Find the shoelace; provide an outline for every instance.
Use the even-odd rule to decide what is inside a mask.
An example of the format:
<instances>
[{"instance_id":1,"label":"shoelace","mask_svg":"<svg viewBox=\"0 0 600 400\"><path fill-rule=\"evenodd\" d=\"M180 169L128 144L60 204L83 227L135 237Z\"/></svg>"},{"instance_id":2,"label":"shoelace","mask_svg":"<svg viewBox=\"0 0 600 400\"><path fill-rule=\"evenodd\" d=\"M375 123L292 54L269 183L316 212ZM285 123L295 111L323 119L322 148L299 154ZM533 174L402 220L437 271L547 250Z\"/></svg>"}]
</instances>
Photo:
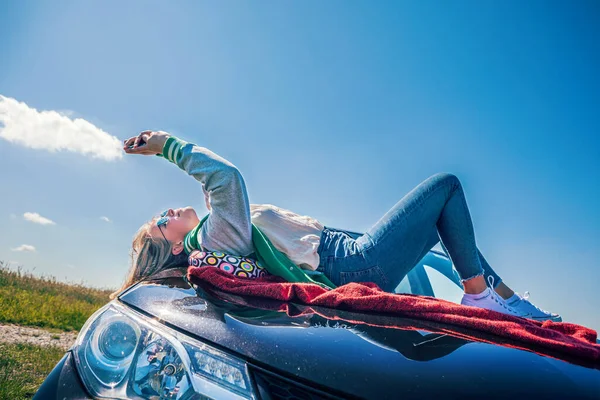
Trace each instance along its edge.
<instances>
[{"instance_id":1,"label":"shoelace","mask_svg":"<svg viewBox=\"0 0 600 400\"><path fill-rule=\"evenodd\" d=\"M531 294L527 291L525 291L523 296L520 296L517 292L518 297L520 297L522 301L524 301L530 305L534 308L541 312L545 314L551 315L551 313L547 311L540 308L529 301L528 299L530 295Z\"/></svg>"},{"instance_id":2,"label":"shoelace","mask_svg":"<svg viewBox=\"0 0 600 400\"><path fill-rule=\"evenodd\" d=\"M491 298L496 302L507 310L512 314L516 315L519 314L502 299L495 293L493 282L494 284L494 277L490 275L489 277L488 275L488 283L490 284L490 288Z\"/></svg>"}]
</instances>

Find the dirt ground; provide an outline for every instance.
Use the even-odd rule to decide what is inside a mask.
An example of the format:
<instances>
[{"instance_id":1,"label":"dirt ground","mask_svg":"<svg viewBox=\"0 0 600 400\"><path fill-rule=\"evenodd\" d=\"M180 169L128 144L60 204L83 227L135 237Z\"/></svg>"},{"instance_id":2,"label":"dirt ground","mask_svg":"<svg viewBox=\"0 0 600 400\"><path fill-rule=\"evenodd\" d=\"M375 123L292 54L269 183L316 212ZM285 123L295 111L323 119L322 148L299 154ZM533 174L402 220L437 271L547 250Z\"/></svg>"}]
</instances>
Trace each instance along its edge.
<instances>
[{"instance_id":1,"label":"dirt ground","mask_svg":"<svg viewBox=\"0 0 600 400\"><path fill-rule=\"evenodd\" d=\"M9 324L0 324L0 342L7 343L25 343L42 346L55 346L60 347L66 350L74 343L77 336L77 332L52 332L39 328L21 326Z\"/></svg>"}]
</instances>

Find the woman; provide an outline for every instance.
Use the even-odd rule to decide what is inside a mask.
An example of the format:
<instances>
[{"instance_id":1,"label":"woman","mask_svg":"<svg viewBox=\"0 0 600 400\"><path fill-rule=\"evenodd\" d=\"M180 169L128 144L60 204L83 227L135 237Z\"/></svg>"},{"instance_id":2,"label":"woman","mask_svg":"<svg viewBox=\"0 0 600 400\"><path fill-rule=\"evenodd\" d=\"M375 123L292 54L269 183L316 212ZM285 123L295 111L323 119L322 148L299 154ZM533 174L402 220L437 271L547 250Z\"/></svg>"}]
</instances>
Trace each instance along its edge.
<instances>
[{"instance_id":1,"label":"woman","mask_svg":"<svg viewBox=\"0 0 600 400\"><path fill-rule=\"evenodd\" d=\"M183 141L164 132L145 131L123 142L126 154L159 155L174 163L202 184L209 215L203 225L192 207L167 210L142 226L134 237L131 270L123 288L167 268L185 263L188 255L198 249L246 257L254 255L252 223L259 228L279 251L283 252L293 263L308 273L321 272L336 285L352 282L375 282L381 289L391 292L416 263L439 241L444 245L460 277L464 288L462 304L484 308L511 315L540 320L562 321L560 316L538 308L505 285L476 247L473 227L463 191L459 180L451 174L437 174L424 181L402 199L367 232L356 240L344 232L325 227L317 220L269 205L250 205L242 176L235 166L209 150Z\"/></svg>"}]
</instances>

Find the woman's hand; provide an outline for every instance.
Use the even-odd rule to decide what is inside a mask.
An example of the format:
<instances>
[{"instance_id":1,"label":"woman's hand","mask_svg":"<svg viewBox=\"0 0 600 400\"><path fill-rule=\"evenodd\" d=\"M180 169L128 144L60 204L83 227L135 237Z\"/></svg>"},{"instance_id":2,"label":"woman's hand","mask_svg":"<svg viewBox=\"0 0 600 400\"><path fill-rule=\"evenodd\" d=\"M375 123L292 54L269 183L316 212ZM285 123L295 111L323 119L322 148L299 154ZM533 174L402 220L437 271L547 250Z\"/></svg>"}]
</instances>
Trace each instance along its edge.
<instances>
[{"instance_id":1,"label":"woman's hand","mask_svg":"<svg viewBox=\"0 0 600 400\"><path fill-rule=\"evenodd\" d=\"M124 151L128 154L153 155L162 153L163 147L166 141L171 136L167 133L162 131L143 131L138 136L132 137L124 141Z\"/></svg>"}]
</instances>

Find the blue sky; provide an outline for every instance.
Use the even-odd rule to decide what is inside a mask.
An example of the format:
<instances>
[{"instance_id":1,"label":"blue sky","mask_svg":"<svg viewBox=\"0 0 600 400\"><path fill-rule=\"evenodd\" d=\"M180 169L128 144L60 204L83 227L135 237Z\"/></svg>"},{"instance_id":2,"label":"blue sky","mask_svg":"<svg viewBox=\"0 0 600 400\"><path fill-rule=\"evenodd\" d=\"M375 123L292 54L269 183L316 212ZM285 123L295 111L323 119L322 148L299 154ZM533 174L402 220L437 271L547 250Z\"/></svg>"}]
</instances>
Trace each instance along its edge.
<instances>
[{"instance_id":1,"label":"blue sky","mask_svg":"<svg viewBox=\"0 0 600 400\"><path fill-rule=\"evenodd\" d=\"M600 23L600 6L594 1L420 2L204 2L96 1L20 2L15 0L0 3L0 90L6 108L24 111L11 124L12 137L0 134L0 218L0 260L11 261L39 273L98 286L118 287L128 267L128 252L132 235L145 220L168 206L192 205L205 213L200 185L174 166L156 157L123 157L115 153L111 136L122 140L144 129L166 130L212 150L233 162L243 172L252 203L270 203L318 218L326 225L365 231L414 186L437 171L457 173L464 184L480 248L505 281L517 291L530 291L534 303L562 314L565 319L600 329L598 285L600 274L598 257L600 176ZM48 151L60 134L68 151ZM73 122L78 118L89 122L89 126ZM39 117L39 125L26 126Z\"/></svg>"}]
</instances>

